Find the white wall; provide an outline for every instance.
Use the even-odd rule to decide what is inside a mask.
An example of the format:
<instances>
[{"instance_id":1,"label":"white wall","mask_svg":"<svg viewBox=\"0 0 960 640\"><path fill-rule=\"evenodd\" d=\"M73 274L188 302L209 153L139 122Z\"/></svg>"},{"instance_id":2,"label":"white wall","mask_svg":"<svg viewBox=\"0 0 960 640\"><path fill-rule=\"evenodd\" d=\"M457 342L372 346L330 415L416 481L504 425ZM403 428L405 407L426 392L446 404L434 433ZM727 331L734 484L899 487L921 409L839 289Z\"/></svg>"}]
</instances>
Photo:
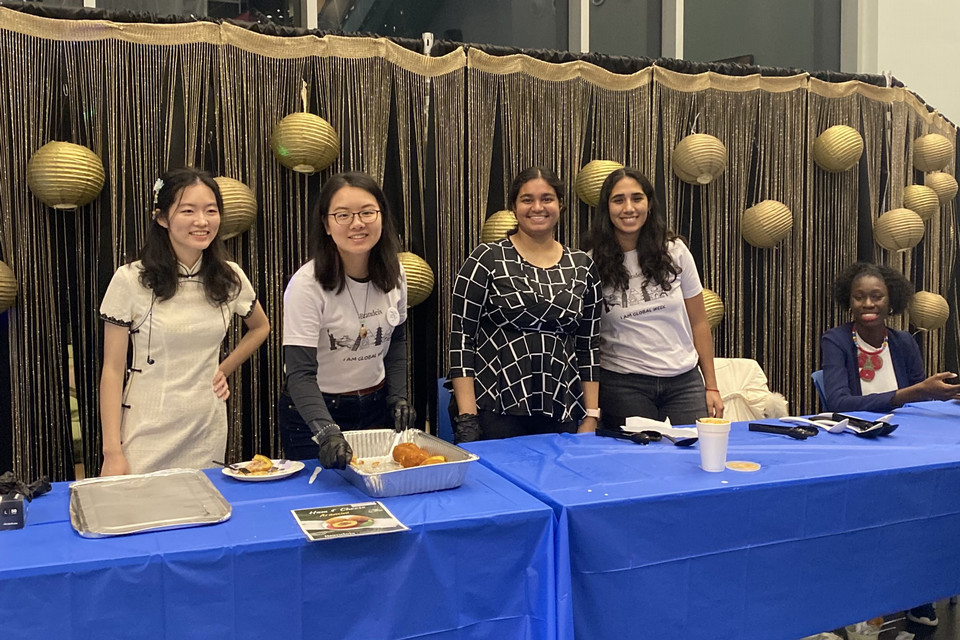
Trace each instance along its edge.
<instances>
[{"instance_id":1,"label":"white wall","mask_svg":"<svg viewBox=\"0 0 960 640\"><path fill-rule=\"evenodd\" d=\"M876 69L860 69L866 73L890 72L927 103L937 109L955 125L960 125L960 73L957 68L960 61L960 2L952 0L859 0L863 2L877 2Z\"/></svg>"}]
</instances>

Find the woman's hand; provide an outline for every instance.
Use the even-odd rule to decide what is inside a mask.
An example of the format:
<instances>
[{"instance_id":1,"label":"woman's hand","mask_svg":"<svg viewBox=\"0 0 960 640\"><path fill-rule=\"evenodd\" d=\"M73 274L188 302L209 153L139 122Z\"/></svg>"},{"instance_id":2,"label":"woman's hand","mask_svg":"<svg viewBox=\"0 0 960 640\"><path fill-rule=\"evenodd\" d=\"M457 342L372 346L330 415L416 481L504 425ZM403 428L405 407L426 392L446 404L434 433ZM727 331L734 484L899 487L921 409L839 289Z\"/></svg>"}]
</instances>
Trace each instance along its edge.
<instances>
[{"instance_id":1,"label":"woman's hand","mask_svg":"<svg viewBox=\"0 0 960 640\"><path fill-rule=\"evenodd\" d=\"M945 400L960 399L960 385L947 383L946 380L957 378L956 374L949 372L943 372L932 375L918 384L927 399L938 400Z\"/></svg>"},{"instance_id":2,"label":"woman's hand","mask_svg":"<svg viewBox=\"0 0 960 640\"><path fill-rule=\"evenodd\" d=\"M103 463L100 474L101 477L112 476L126 475L130 473L129 464L121 451L113 454L105 454Z\"/></svg>"},{"instance_id":3,"label":"woman's hand","mask_svg":"<svg viewBox=\"0 0 960 640\"><path fill-rule=\"evenodd\" d=\"M578 428L577 433L592 433L596 431L598 425L598 421L596 417L587 416L580 423Z\"/></svg>"},{"instance_id":4,"label":"woman's hand","mask_svg":"<svg viewBox=\"0 0 960 640\"><path fill-rule=\"evenodd\" d=\"M709 416L717 418L723 418L724 404L720 392L715 390L706 390L706 401L708 413Z\"/></svg>"},{"instance_id":5,"label":"woman's hand","mask_svg":"<svg viewBox=\"0 0 960 640\"><path fill-rule=\"evenodd\" d=\"M897 390L892 401L893 406L901 406L913 402L932 400L947 400L960 399L960 385L950 384L944 381L957 377L955 373L942 372L933 375L916 384Z\"/></svg>"},{"instance_id":6,"label":"woman's hand","mask_svg":"<svg viewBox=\"0 0 960 640\"><path fill-rule=\"evenodd\" d=\"M229 397L230 393L229 387L226 376L222 370L219 367L213 379L213 389L218 398L225 401Z\"/></svg>"}]
</instances>

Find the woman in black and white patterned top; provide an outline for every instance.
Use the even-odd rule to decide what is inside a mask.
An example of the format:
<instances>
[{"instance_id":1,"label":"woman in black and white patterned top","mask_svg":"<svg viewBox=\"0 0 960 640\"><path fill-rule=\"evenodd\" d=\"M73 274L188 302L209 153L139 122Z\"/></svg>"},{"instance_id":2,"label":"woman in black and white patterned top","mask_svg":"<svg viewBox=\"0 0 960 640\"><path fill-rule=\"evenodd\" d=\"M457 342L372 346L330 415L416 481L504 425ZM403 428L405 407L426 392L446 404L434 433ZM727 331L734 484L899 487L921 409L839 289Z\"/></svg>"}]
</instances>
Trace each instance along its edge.
<instances>
[{"instance_id":1,"label":"woman in black and white patterned top","mask_svg":"<svg viewBox=\"0 0 960 640\"><path fill-rule=\"evenodd\" d=\"M519 225L505 240L479 245L463 265L454 286L449 376L456 401L455 442L500 438L539 433L594 431L598 415L600 282L592 259L582 251L569 249L553 239L561 208L562 183L551 170L534 166L521 172L512 183L508 199Z\"/></svg>"}]
</instances>

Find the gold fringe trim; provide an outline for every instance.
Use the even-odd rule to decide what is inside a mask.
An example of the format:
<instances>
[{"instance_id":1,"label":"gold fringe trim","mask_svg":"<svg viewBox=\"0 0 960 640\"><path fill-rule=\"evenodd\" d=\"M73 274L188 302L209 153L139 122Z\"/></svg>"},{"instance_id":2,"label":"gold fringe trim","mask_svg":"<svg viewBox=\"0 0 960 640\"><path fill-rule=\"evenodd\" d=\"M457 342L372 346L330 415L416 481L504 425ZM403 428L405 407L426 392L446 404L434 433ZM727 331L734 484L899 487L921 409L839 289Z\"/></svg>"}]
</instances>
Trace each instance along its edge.
<instances>
[{"instance_id":1,"label":"gold fringe trim","mask_svg":"<svg viewBox=\"0 0 960 640\"><path fill-rule=\"evenodd\" d=\"M629 91L649 84L652 80L652 67L630 74L616 74L584 61L573 61L559 64L542 61L523 54L516 54L505 56L494 56L473 48L467 52L467 67L475 70L499 75L524 74L540 80L553 81L565 81L581 79L602 88L617 91Z\"/></svg>"},{"instance_id":2,"label":"gold fringe trim","mask_svg":"<svg viewBox=\"0 0 960 640\"><path fill-rule=\"evenodd\" d=\"M612 73L588 62L578 61L557 64L538 60L524 54L494 56L472 48L465 55L461 47L441 57L429 57L406 49L387 39L337 36L313 36L283 37L258 34L236 25L205 22L169 24L119 23L103 20L66 20L34 16L0 6L0 22L6 30L47 40L76 41L93 41L111 39L134 43L156 45L179 45L197 43L233 46L247 52L278 59L290 59L312 57L335 57L351 59L380 58L407 70L431 77L441 76L466 67L497 74L523 73L542 80L561 81L580 79L607 90L627 91L647 85L653 80L673 90L691 92L713 89L744 92L757 90L778 93L804 88L817 95L836 98L859 94L874 100L890 103L904 101L929 125L945 132L955 130L938 111L930 112L912 93L901 88L884 88L853 81L834 83L811 78L808 74L784 77L744 76L727 76L713 72L686 74L654 66L628 75Z\"/></svg>"},{"instance_id":3,"label":"gold fringe trim","mask_svg":"<svg viewBox=\"0 0 960 640\"><path fill-rule=\"evenodd\" d=\"M0 7L0 22L6 30L47 40L74 41L115 40L137 44L174 46L197 43L232 46L243 51L274 59L293 59L310 57L356 59L379 58L405 69L428 77L440 76L465 68L466 61L462 46L441 57L429 57L407 49L385 38L374 38L335 36L318 37L314 36L282 37L255 33L237 25L202 22L174 24L120 23L102 20L67 20L38 17Z\"/></svg>"},{"instance_id":4,"label":"gold fringe trim","mask_svg":"<svg viewBox=\"0 0 960 640\"><path fill-rule=\"evenodd\" d=\"M809 76L805 74L783 77L766 77L756 74L745 76L728 76L712 72L706 72L698 74L686 74L669 70L661 67L655 67L655 79L657 83L672 90L684 92L694 92L712 89L733 92L746 92L758 90L774 93L782 93L806 88Z\"/></svg>"},{"instance_id":5,"label":"gold fringe trim","mask_svg":"<svg viewBox=\"0 0 960 640\"><path fill-rule=\"evenodd\" d=\"M816 78L809 78L808 89L812 94L827 98L840 98L850 96L856 94L861 84L857 81L852 81L833 83L820 80Z\"/></svg>"},{"instance_id":6,"label":"gold fringe trim","mask_svg":"<svg viewBox=\"0 0 960 640\"><path fill-rule=\"evenodd\" d=\"M5 30L47 40L72 41L93 41L109 39L145 44L176 45L192 43L220 44L221 40L220 34L221 26L214 23L204 22L173 24L117 23L104 20L66 20L34 16L0 6L0 22Z\"/></svg>"}]
</instances>

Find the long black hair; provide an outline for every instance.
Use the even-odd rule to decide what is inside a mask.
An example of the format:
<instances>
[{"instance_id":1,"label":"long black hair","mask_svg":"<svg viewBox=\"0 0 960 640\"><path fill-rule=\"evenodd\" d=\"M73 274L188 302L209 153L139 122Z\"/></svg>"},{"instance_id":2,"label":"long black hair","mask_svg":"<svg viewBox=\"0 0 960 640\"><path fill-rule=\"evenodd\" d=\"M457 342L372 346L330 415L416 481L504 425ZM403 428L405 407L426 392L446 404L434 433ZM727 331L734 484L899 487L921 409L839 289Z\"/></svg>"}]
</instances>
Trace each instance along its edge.
<instances>
[{"instance_id":1,"label":"long black hair","mask_svg":"<svg viewBox=\"0 0 960 640\"><path fill-rule=\"evenodd\" d=\"M563 196L565 185L551 168L540 166L533 166L525 169L518 173L513 180L509 189L507 206L511 212L516 213L516 202L523 185L532 180L543 179L554 191L557 197L560 208L560 213L563 214ZM508 236L517 232L518 226L507 232Z\"/></svg>"},{"instance_id":2,"label":"long black hair","mask_svg":"<svg viewBox=\"0 0 960 640\"><path fill-rule=\"evenodd\" d=\"M609 203L610 194L620 179L629 178L637 181L647 198L647 217L638 234L636 245L639 266L645 278L656 283L666 292L672 288L671 283L681 270L674 262L668 251L669 244L680 237L667 227L652 185L648 178L637 169L623 168L613 171L605 180L600 191L598 209L593 218L585 247L592 250L592 256L603 284L624 292L629 286L629 275L623 263L624 253L616 236L616 230L610 218Z\"/></svg>"},{"instance_id":3,"label":"long black hair","mask_svg":"<svg viewBox=\"0 0 960 640\"><path fill-rule=\"evenodd\" d=\"M327 232L327 225L337 223L331 221L328 216L331 202L335 194L344 187L351 186L368 192L376 199L380 210L381 232L380 239L371 250L368 261L368 271L371 282L384 293L400 286L399 240L386 198L381 188L370 175L360 172L346 172L333 175L324 183L313 212L315 223L310 242L311 252L315 261L315 279L327 290L343 291L346 285L346 275L342 259L335 242Z\"/></svg>"},{"instance_id":4,"label":"long black hair","mask_svg":"<svg viewBox=\"0 0 960 640\"><path fill-rule=\"evenodd\" d=\"M152 221L139 257L142 263L140 281L142 285L152 290L158 299L165 300L174 296L179 285L177 258L169 237L169 230L159 222L167 221L179 202L185 188L198 183L205 185L213 191L219 212L223 212L223 203L219 187L209 173L190 167L170 169L161 177L162 185L156 193ZM218 232L202 254L201 266L198 274L208 300L215 304L222 304L236 297L240 289L240 278L227 262L228 254Z\"/></svg>"},{"instance_id":5,"label":"long black hair","mask_svg":"<svg viewBox=\"0 0 960 640\"><path fill-rule=\"evenodd\" d=\"M881 265L865 262L857 262L844 268L839 275L835 283L835 297L837 304L844 308L849 308L851 304L851 291L855 282L859 279L866 276L873 276L882 280L887 288L891 315L897 314L905 310L914 296L915 292L914 287L901 272L886 265Z\"/></svg>"}]
</instances>

